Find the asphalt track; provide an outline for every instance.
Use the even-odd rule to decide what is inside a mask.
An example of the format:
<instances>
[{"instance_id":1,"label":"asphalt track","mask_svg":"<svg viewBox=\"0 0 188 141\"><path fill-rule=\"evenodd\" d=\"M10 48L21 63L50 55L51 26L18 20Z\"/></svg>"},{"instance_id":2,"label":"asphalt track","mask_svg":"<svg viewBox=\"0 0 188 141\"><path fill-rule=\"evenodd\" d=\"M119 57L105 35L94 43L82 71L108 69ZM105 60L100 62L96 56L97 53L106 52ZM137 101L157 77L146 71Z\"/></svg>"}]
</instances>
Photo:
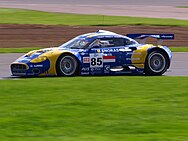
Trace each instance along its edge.
<instances>
[{"instance_id":1,"label":"asphalt track","mask_svg":"<svg viewBox=\"0 0 188 141\"><path fill-rule=\"evenodd\" d=\"M188 76L188 53L173 53L173 58L172 63L170 69L163 75L168 76ZM13 78L15 77L11 77L10 66L11 62L15 61L16 59L22 55L24 55L21 53L10 53L6 54L0 54L0 79L6 79Z\"/></svg>"},{"instance_id":2,"label":"asphalt track","mask_svg":"<svg viewBox=\"0 0 188 141\"><path fill-rule=\"evenodd\" d=\"M161 6L176 6L181 5L183 6L188 5L188 1L186 0L0 0L0 2L9 3L26 4L62 4L81 5L115 5L144 5Z\"/></svg>"},{"instance_id":3,"label":"asphalt track","mask_svg":"<svg viewBox=\"0 0 188 141\"><path fill-rule=\"evenodd\" d=\"M85 14L97 14L104 15L125 16L142 17L163 18L170 18L188 20L188 8L178 8L175 6L187 6L188 4L188 0L162 0L164 1L158 0L0 0L0 7L9 8L18 8L36 10L52 12L74 13Z\"/></svg>"},{"instance_id":4,"label":"asphalt track","mask_svg":"<svg viewBox=\"0 0 188 141\"><path fill-rule=\"evenodd\" d=\"M98 14L107 15L130 16L147 17L164 18L168 18L183 19L188 20L188 8L176 8L176 6L188 6L188 0L162 0L164 1L158 0L118 0L91 0L93 1L87 0L31 0L27 1L25 0L0 0L0 7L11 8L18 8L38 10L44 11L55 12L75 13L86 14ZM163 75L172 76L188 76L188 53L173 53L173 58L172 63L170 69ZM10 63L23 54L0 54L0 78L7 78L11 77L11 75L9 67Z\"/></svg>"}]
</instances>

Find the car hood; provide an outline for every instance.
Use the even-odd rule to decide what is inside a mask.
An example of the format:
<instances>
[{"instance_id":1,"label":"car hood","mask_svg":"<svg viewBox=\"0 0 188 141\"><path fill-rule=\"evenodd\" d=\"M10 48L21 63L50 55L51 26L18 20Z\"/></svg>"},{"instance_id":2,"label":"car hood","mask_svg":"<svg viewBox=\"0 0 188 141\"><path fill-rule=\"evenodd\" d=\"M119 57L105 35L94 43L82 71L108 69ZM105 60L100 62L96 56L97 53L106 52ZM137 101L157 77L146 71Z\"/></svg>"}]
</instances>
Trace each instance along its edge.
<instances>
[{"instance_id":1,"label":"car hood","mask_svg":"<svg viewBox=\"0 0 188 141\"><path fill-rule=\"evenodd\" d=\"M63 52L69 52L73 54L75 54L81 51L83 51L83 49L73 49L61 48L57 47L54 47L50 48L46 48L37 50L33 50L25 54L19 58L14 62L18 62L25 63L29 62L34 59L40 56L47 56L48 58L49 54L53 55L57 55L59 52L59 54Z\"/></svg>"}]
</instances>

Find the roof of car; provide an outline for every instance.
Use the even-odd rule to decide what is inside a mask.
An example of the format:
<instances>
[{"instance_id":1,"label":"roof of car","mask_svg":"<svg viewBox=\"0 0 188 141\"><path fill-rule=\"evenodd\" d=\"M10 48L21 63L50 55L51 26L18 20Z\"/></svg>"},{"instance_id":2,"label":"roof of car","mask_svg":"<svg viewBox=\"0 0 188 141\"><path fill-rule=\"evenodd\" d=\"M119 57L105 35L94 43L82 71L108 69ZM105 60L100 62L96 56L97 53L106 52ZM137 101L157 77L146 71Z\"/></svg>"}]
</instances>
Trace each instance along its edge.
<instances>
[{"instance_id":1,"label":"roof of car","mask_svg":"<svg viewBox=\"0 0 188 141\"><path fill-rule=\"evenodd\" d=\"M114 36L119 37L125 37L125 36L112 32L104 30L98 30L98 31L91 33L89 33L81 35L81 37L88 38L95 38L107 36L110 37L116 37Z\"/></svg>"}]
</instances>

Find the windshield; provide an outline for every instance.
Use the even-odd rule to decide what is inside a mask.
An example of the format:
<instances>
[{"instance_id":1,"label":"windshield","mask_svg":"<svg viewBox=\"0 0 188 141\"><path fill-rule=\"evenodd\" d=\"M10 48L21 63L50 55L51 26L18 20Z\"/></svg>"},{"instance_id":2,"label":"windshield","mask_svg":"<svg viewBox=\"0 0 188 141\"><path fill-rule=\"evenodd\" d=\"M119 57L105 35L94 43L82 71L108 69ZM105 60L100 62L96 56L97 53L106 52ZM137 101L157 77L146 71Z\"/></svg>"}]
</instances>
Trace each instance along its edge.
<instances>
[{"instance_id":1,"label":"windshield","mask_svg":"<svg viewBox=\"0 0 188 141\"><path fill-rule=\"evenodd\" d=\"M77 37L75 38L74 38L71 40L61 45L60 48L64 48L77 49L81 49L85 47L89 42L84 38Z\"/></svg>"}]
</instances>

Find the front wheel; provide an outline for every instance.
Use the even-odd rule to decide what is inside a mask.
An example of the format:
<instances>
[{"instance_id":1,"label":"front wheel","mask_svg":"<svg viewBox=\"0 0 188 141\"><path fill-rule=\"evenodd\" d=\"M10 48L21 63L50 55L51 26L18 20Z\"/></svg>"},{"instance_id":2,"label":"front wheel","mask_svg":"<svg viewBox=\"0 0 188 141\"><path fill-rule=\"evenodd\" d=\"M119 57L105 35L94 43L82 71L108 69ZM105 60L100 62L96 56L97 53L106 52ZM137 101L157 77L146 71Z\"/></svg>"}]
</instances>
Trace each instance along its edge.
<instances>
[{"instance_id":1,"label":"front wheel","mask_svg":"<svg viewBox=\"0 0 188 141\"><path fill-rule=\"evenodd\" d=\"M167 58L168 56L164 53L162 51L156 50L158 51L154 51L148 54L148 55L145 62L145 74L148 75L161 75L166 72L166 71L168 68L169 60Z\"/></svg>"},{"instance_id":2,"label":"front wheel","mask_svg":"<svg viewBox=\"0 0 188 141\"><path fill-rule=\"evenodd\" d=\"M56 70L58 75L61 76L72 76L76 75L76 74L78 70L78 65L77 61L75 57L71 55L63 55L65 56L60 56L57 61L56 66Z\"/></svg>"}]
</instances>

